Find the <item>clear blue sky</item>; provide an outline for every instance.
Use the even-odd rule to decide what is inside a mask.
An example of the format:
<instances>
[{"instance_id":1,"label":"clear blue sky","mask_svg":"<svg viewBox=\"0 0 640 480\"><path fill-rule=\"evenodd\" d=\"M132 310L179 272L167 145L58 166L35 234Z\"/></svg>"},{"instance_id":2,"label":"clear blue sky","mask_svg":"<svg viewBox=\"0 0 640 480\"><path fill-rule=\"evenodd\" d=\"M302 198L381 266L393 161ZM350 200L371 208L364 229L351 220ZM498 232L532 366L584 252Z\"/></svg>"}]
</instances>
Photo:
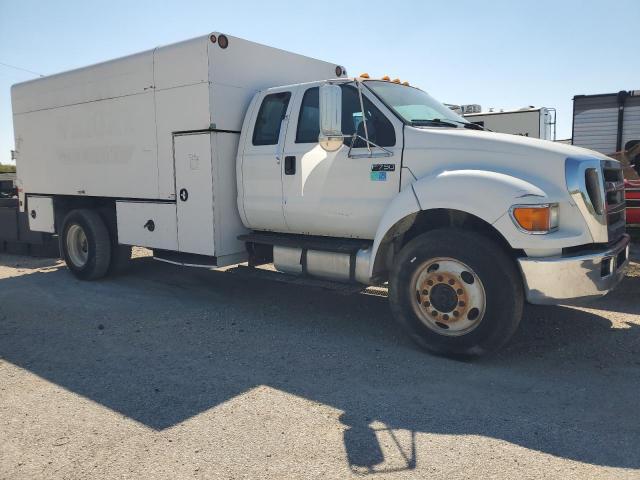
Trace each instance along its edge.
<instances>
[{"instance_id":1,"label":"clear blue sky","mask_svg":"<svg viewBox=\"0 0 640 480\"><path fill-rule=\"evenodd\" d=\"M366 71L375 76L387 74L407 80L447 103L479 103L484 107L511 108L532 105L558 108L558 139L571 135L571 111L573 95L640 89L640 37L637 32L640 16L640 0L564 1L493 1L489 0L425 1L289 1L170 1L72 0L62 1L0 0L0 62L47 74L54 73L140 51L217 30L273 46L345 65L351 75ZM0 162L7 162L13 139L9 88L13 84L35 76L0 65Z\"/></svg>"}]
</instances>

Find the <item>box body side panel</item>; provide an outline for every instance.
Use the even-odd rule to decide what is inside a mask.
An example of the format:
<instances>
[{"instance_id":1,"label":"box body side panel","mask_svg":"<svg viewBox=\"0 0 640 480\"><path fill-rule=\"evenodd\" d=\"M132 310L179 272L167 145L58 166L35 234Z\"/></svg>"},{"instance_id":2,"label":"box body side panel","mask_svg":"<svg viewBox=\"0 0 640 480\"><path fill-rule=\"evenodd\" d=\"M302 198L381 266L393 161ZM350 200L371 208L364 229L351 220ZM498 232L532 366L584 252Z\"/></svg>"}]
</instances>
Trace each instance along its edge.
<instances>
[{"instance_id":1,"label":"box body side panel","mask_svg":"<svg viewBox=\"0 0 640 480\"><path fill-rule=\"evenodd\" d=\"M116 205L118 240L120 244L140 246L170 250L178 250L177 238L176 203L131 202L125 201L117 201Z\"/></svg>"},{"instance_id":2,"label":"box body side panel","mask_svg":"<svg viewBox=\"0 0 640 480\"><path fill-rule=\"evenodd\" d=\"M29 222L29 227L31 231L51 233L55 233L55 226L53 200L51 197L28 196L27 203Z\"/></svg>"},{"instance_id":3,"label":"box body side panel","mask_svg":"<svg viewBox=\"0 0 640 480\"><path fill-rule=\"evenodd\" d=\"M240 134L217 132L212 135L212 152L213 166L212 170L214 185L213 195L214 199L214 207L216 255L219 258L246 252L244 242L238 240L238 236L248 232L241 220L237 206L237 196L236 169L235 165Z\"/></svg>"},{"instance_id":4,"label":"box body side panel","mask_svg":"<svg viewBox=\"0 0 640 480\"><path fill-rule=\"evenodd\" d=\"M17 164L17 173L25 193L103 196L111 197L156 198L158 194L157 154L153 91L145 93L36 111L14 115L14 125L18 155Z\"/></svg>"},{"instance_id":5,"label":"box body side panel","mask_svg":"<svg viewBox=\"0 0 640 480\"><path fill-rule=\"evenodd\" d=\"M153 50L143 52L113 60L17 84L11 88L12 106L14 114L78 104L143 93L153 89Z\"/></svg>"}]
</instances>

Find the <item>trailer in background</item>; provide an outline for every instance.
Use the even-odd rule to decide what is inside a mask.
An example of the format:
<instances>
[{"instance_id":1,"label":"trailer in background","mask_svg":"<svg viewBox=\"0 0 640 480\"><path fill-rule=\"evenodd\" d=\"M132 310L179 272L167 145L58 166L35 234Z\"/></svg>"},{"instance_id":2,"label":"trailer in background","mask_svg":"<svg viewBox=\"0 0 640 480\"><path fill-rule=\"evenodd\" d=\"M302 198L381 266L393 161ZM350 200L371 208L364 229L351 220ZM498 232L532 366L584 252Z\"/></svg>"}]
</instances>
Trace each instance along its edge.
<instances>
[{"instance_id":1,"label":"trailer in background","mask_svg":"<svg viewBox=\"0 0 640 480\"><path fill-rule=\"evenodd\" d=\"M553 108L542 107L538 108L532 107L527 107L516 110L503 111L473 112L467 113L466 106L462 106L462 115L470 122L479 125L491 131L519 135L547 140L555 141L556 137L556 110Z\"/></svg>"},{"instance_id":2,"label":"trailer in background","mask_svg":"<svg viewBox=\"0 0 640 480\"><path fill-rule=\"evenodd\" d=\"M633 91L622 91L615 93L588 95L576 95L573 99L573 124L572 137L574 145L595 150L607 155L626 150L633 146L633 142L640 142L640 90Z\"/></svg>"},{"instance_id":3,"label":"trailer in background","mask_svg":"<svg viewBox=\"0 0 640 480\"><path fill-rule=\"evenodd\" d=\"M616 93L612 93L588 95L576 95L573 99L573 120L572 141L573 145L591 149L620 160L624 165L627 211L627 224L640 225L640 90L626 91L622 90Z\"/></svg>"}]
</instances>

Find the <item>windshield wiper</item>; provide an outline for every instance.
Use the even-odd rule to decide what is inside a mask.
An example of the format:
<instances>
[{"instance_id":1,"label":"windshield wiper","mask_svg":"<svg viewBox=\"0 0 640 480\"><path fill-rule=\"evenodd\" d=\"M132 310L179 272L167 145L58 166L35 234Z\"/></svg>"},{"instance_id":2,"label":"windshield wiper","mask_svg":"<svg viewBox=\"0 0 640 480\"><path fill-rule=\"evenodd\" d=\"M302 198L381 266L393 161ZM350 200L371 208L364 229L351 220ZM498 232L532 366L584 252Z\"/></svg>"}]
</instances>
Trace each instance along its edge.
<instances>
[{"instance_id":1,"label":"windshield wiper","mask_svg":"<svg viewBox=\"0 0 640 480\"><path fill-rule=\"evenodd\" d=\"M476 130L479 130L483 131L487 129L485 128L480 125L472 123L464 123L464 128Z\"/></svg>"},{"instance_id":2,"label":"windshield wiper","mask_svg":"<svg viewBox=\"0 0 640 480\"><path fill-rule=\"evenodd\" d=\"M464 128L476 130L486 130L485 128L479 125L468 122L460 121L451 119L445 120L438 118L433 119L424 119L412 120L411 123L414 126L435 126L452 127L456 127L461 124Z\"/></svg>"},{"instance_id":3,"label":"windshield wiper","mask_svg":"<svg viewBox=\"0 0 640 480\"><path fill-rule=\"evenodd\" d=\"M450 127L457 128L458 126L457 124L452 122L443 120L438 118L434 119L417 119L411 121L412 126L429 126Z\"/></svg>"}]
</instances>

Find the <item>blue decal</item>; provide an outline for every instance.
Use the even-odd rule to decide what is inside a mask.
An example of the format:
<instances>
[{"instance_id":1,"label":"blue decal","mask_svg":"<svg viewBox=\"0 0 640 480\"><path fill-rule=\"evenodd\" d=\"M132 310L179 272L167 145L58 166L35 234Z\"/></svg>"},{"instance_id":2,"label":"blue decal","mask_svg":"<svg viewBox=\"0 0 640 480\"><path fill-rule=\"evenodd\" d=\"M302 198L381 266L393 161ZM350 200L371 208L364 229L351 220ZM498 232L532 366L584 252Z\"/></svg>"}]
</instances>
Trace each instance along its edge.
<instances>
[{"instance_id":1,"label":"blue decal","mask_svg":"<svg viewBox=\"0 0 640 480\"><path fill-rule=\"evenodd\" d=\"M370 177L371 181L386 181L387 179L387 172L383 171L373 171L370 173Z\"/></svg>"}]
</instances>

